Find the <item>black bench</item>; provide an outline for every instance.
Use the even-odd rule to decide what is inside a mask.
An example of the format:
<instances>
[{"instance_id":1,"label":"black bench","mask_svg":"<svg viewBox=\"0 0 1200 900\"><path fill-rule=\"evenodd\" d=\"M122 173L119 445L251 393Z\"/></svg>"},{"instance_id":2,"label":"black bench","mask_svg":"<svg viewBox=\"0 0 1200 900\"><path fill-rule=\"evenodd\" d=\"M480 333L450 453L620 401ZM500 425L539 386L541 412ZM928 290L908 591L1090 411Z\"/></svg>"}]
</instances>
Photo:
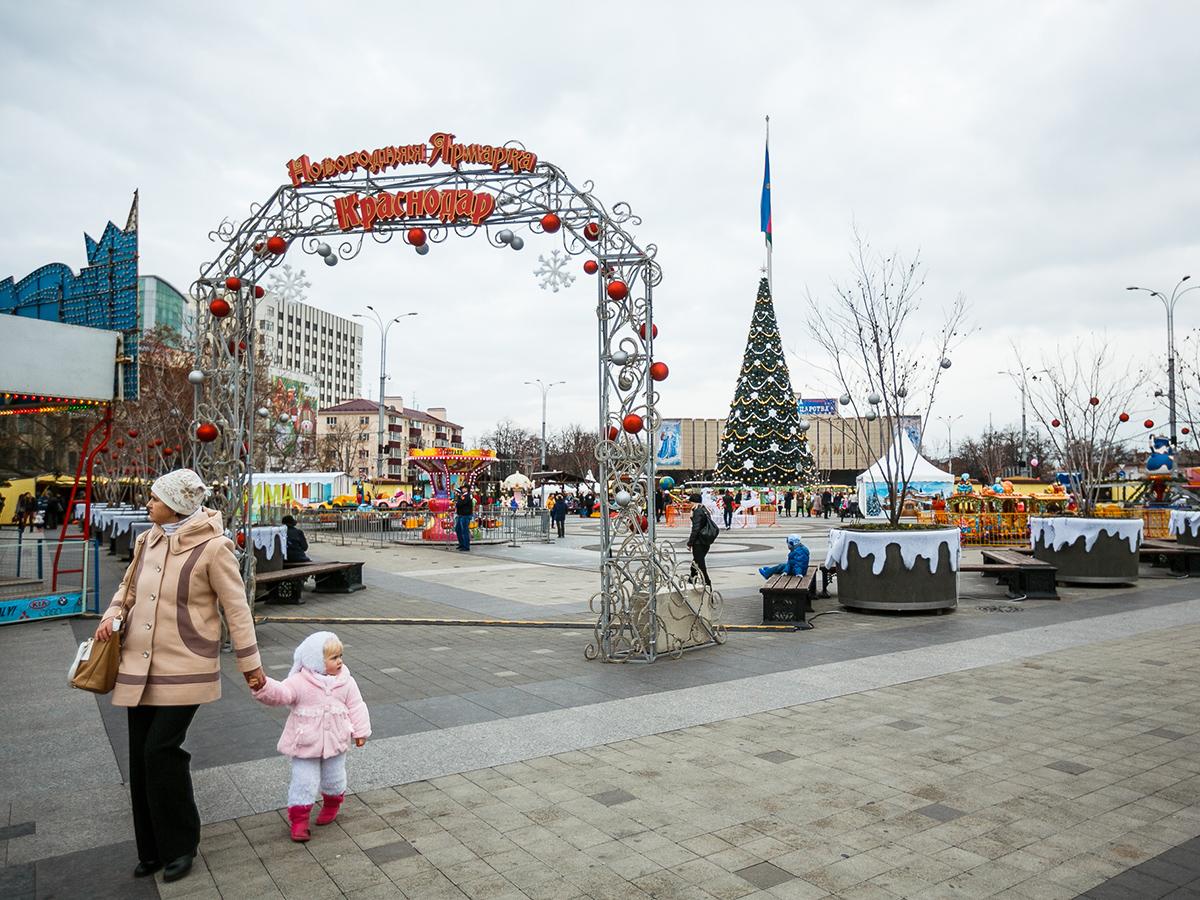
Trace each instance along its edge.
<instances>
[{"instance_id":1,"label":"black bench","mask_svg":"<svg viewBox=\"0 0 1200 900\"><path fill-rule=\"evenodd\" d=\"M1143 540L1139 550L1139 558L1156 566L1168 565L1172 573L1184 575L1200 574L1200 547L1193 547L1163 540Z\"/></svg>"},{"instance_id":2,"label":"black bench","mask_svg":"<svg viewBox=\"0 0 1200 900\"><path fill-rule=\"evenodd\" d=\"M350 593L362 589L362 562L330 562L326 563L310 563L286 564L283 570L264 573L256 577L256 591L264 593L266 602L293 604L303 604L301 594L304 582L310 577L316 577L315 591L319 593Z\"/></svg>"},{"instance_id":3,"label":"black bench","mask_svg":"<svg viewBox=\"0 0 1200 900\"><path fill-rule=\"evenodd\" d=\"M1010 597L1023 596L1030 599L1059 599L1056 589L1056 566L1048 562L1034 558L1023 550L1001 549L985 549L981 551L985 565L1012 566L1013 572L997 576L999 581L1007 585Z\"/></svg>"},{"instance_id":4,"label":"black bench","mask_svg":"<svg viewBox=\"0 0 1200 900\"><path fill-rule=\"evenodd\" d=\"M816 595L816 586L815 582L816 568L811 566L803 575L791 576L782 574L771 576L760 590L763 604L763 624L785 623L796 625L798 629L806 630L814 627L806 621L806 614L812 612L812 601Z\"/></svg>"}]
</instances>

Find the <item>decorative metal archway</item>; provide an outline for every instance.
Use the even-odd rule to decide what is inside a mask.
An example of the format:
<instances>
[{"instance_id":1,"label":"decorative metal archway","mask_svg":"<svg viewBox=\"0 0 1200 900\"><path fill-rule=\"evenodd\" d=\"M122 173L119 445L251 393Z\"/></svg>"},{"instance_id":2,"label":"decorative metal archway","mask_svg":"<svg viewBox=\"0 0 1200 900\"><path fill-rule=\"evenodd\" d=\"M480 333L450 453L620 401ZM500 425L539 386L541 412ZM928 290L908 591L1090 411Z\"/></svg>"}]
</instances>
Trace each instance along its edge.
<instances>
[{"instance_id":1,"label":"decorative metal archway","mask_svg":"<svg viewBox=\"0 0 1200 900\"><path fill-rule=\"evenodd\" d=\"M600 590L593 596L594 638L584 655L609 661L653 661L659 656L724 642L720 594L709 588L688 588L673 546L656 538L654 501L656 440L659 424L657 383L666 367L654 365L653 289L662 281L654 244L641 246L625 228L642 222L625 202L607 208L593 196L591 182L577 188L557 166L539 160L515 142L496 148L452 144L453 135L433 135L435 156L422 144L354 154L312 165L305 156L288 164L293 183L282 186L238 225L226 219L209 236L223 248L201 271L191 290L200 305L195 373L196 398L192 448L193 463L214 486L213 504L248 551L255 416L268 414L254 405L256 369L261 366L255 307L268 271L297 251L319 257L330 267L356 258L366 243L404 243L422 255L449 238L483 234L493 247L523 248L522 232L558 241L569 257L588 257L583 270L597 276L599 443L596 451L601 489ZM242 567L251 599L254 593L254 555L242 550ZM405 173L387 170L425 162L430 168ZM431 167L438 158L452 167L434 172Z\"/></svg>"}]
</instances>

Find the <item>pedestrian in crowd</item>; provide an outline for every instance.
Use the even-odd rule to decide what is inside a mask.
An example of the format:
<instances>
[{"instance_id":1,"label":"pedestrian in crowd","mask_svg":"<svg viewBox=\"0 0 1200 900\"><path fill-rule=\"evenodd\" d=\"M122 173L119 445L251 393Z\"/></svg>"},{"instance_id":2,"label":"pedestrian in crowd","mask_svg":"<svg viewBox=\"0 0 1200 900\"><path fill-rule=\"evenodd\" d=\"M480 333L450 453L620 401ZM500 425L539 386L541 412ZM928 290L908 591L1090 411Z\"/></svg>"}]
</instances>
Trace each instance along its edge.
<instances>
[{"instance_id":1,"label":"pedestrian in crowd","mask_svg":"<svg viewBox=\"0 0 1200 900\"><path fill-rule=\"evenodd\" d=\"M6 504L6 497L2 494L0 494L0 521L2 521L3 512Z\"/></svg>"},{"instance_id":2,"label":"pedestrian in crowd","mask_svg":"<svg viewBox=\"0 0 1200 900\"><path fill-rule=\"evenodd\" d=\"M838 506L838 512L840 521L844 522L849 512L849 503L847 497L844 495L839 495L840 498Z\"/></svg>"},{"instance_id":3,"label":"pedestrian in crowd","mask_svg":"<svg viewBox=\"0 0 1200 900\"><path fill-rule=\"evenodd\" d=\"M14 510L13 522L18 525L19 533L23 533L25 526L27 502L28 494L23 492L18 496Z\"/></svg>"},{"instance_id":4,"label":"pedestrian in crowd","mask_svg":"<svg viewBox=\"0 0 1200 900\"><path fill-rule=\"evenodd\" d=\"M133 560L96 630L95 639L103 642L113 637L114 621L120 619L125 632L117 680L112 696L113 705L127 708L130 794L138 859L133 875L144 878L163 868L165 881L171 882L188 875L200 840L200 818L194 800L188 753L181 748L199 705L221 698L220 656L222 616L235 652L232 659L252 689L265 683L253 622L232 540L225 536L221 514L200 505L209 490L194 470L178 468L153 482L147 508L152 529L136 538Z\"/></svg>"},{"instance_id":5,"label":"pedestrian in crowd","mask_svg":"<svg viewBox=\"0 0 1200 900\"><path fill-rule=\"evenodd\" d=\"M724 528L731 529L735 504L735 500L729 489L725 489L721 498L723 513Z\"/></svg>"},{"instance_id":6,"label":"pedestrian in crowd","mask_svg":"<svg viewBox=\"0 0 1200 900\"><path fill-rule=\"evenodd\" d=\"M61 525L61 516L62 504L56 491L51 488L47 488L43 493L44 510L43 515L43 528L48 532L55 530Z\"/></svg>"},{"instance_id":7,"label":"pedestrian in crowd","mask_svg":"<svg viewBox=\"0 0 1200 900\"><path fill-rule=\"evenodd\" d=\"M700 494L694 494L689 499L693 505L690 530L687 546L692 552L693 558L689 573L688 582L693 585L698 575L703 578L704 586L711 586L711 580L707 571L705 557L719 533L719 529L704 505ZM724 496L728 496L727 490Z\"/></svg>"},{"instance_id":8,"label":"pedestrian in crowd","mask_svg":"<svg viewBox=\"0 0 1200 900\"><path fill-rule=\"evenodd\" d=\"M307 555L308 543L304 531L297 526L296 519L290 515L286 515L281 518L281 524L286 527L286 547L285 560L290 563L311 561Z\"/></svg>"},{"instance_id":9,"label":"pedestrian in crowd","mask_svg":"<svg viewBox=\"0 0 1200 900\"><path fill-rule=\"evenodd\" d=\"M783 511L785 517L792 517L792 506L794 498L794 493L790 488L783 493Z\"/></svg>"},{"instance_id":10,"label":"pedestrian in crowd","mask_svg":"<svg viewBox=\"0 0 1200 900\"><path fill-rule=\"evenodd\" d=\"M660 488L656 488L654 493L655 515L656 523L661 522L665 512L666 502L666 496L664 491Z\"/></svg>"},{"instance_id":11,"label":"pedestrian in crowd","mask_svg":"<svg viewBox=\"0 0 1200 900\"><path fill-rule=\"evenodd\" d=\"M321 826L331 824L337 816L347 788L345 757L351 741L361 749L371 733L369 713L356 682L343 662L343 645L335 633L324 631L309 635L295 650L293 666L283 682L267 677L264 684L253 692L255 698L266 705L291 707L291 711L277 746L279 752L291 758L291 777L287 798L291 840L304 843L310 839L310 815L319 791L323 803L315 824Z\"/></svg>"},{"instance_id":12,"label":"pedestrian in crowd","mask_svg":"<svg viewBox=\"0 0 1200 900\"><path fill-rule=\"evenodd\" d=\"M810 507L810 516L819 518L822 515L821 494L814 491Z\"/></svg>"},{"instance_id":13,"label":"pedestrian in crowd","mask_svg":"<svg viewBox=\"0 0 1200 900\"><path fill-rule=\"evenodd\" d=\"M551 521L555 524L558 538L565 538L565 523L568 512L568 504L565 496L562 492L554 496L553 501L553 505L550 511L550 515Z\"/></svg>"},{"instance_id":14,"label":"pedestrian in crowd","mask_svg":"<svg viewBox=\"0 0 1200 900\"><path fill-rule=\"evenodd\" d=\"M833 505L833 497L832 492L827 489L821 493L821 506L822 514L825 519L829 519Z\"/></svg>"},{"instance_id":15,"label":"pedestrian in crowd","mask_svg":"<svg viewBox=\"0 0 1200 900\"><path fill-rule=\"evenodd\" d=\"M810 553L799 535L793 534L787 537L788 556L785 562L771 566L760 567L758 571L765 580L775 575L784 574L791 576L800 576L806 573L809 565Z\"/></svg>"},{"instance_id":16,"label":"pedestrian in crowd","mask_svg":"<svg viewBox=\"0 0 1200 900\"><path fill-rule=\"evenodd\" d=\"M458 543L458 550L462 552L470 552L470 526L473 515L473 502L467 488L463 487L459 492L455 505L455 511L454 528Z\"/></svg>"}]
</instances>

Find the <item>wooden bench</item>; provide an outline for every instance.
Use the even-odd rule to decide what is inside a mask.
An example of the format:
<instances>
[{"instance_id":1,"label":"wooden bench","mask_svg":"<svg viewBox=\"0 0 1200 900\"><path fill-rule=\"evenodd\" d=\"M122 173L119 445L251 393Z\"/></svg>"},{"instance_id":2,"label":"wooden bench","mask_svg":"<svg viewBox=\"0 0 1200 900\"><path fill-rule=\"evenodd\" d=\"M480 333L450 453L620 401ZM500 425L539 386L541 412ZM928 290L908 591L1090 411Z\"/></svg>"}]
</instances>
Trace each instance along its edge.
<instances>
[{"instance_id":1,"label":"wooden bench","mask_svg":"<svg viewBox=\"0 0 1200 900\"><path fill-rule=\"evenodd\" d=\"M1139 558L1156 566L1168 565L1173 573L1184 575L1200 574L1200 547L1192 547L1165 540L1146 539L1142 541L1139 551Z\"/></svg>"},{"instance_id":2,"label":"wooden bench","mask_svg":"<svg viewBox=\"0 0 1200 900\"><path fill-rule=\"evenodd\" d=\"M319 593L350 593L362 589L362 562L330 562L326 563L310 563L286 564L283 570L264 573L256 577L256 591L266 595L266 602L300 604L304 602L301 595L304 582L310 577L316 577L315 591Z\"/></svg>"},{"instance_id":3,"label":"wooden bench","mask_svg":"<svg viewBox=\"0 0 1200 900\"><path fill-rule=\"evenodd\" d=\"M998 582L1006 585L1010 599L1058 599L1056 588L1056 567L1049 563L1035 559L1023 552L1012 550L983 549L982 554L984 560L983 564L960 564L959 572L976 572L982 575L996 577Z\"/></svg>"},{"instance_id":4,"label":"wooden bench","mask_svg":"<svg viewBox=\"0 0 1200 900\"><path fill-rule=\"evenodd\" d=\"M806 614L812 612L812 601L816 595L816 586L815 581L816 567L809 567L804 575L792 576L782 574L771 576L760 590L763 604L763 624L775 624L782 623L795 624L798 629L805 630L813 628L812 624L806 621Z\"/></svg>"}]
</instances>

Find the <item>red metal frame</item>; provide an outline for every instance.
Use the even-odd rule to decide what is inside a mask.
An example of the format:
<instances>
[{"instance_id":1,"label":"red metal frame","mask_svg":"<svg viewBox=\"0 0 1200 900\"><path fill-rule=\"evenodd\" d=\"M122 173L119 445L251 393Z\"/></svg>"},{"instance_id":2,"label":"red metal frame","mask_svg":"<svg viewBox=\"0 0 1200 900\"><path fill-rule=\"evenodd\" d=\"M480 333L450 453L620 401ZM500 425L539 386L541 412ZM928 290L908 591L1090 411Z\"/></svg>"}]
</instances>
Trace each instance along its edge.
<instances>
[{"instance_id":1,"label":"red metal frame","mask_svg":"<svg viewBox=\"0 0 1200 900\"><path fill-rule=\"evenodd\" d=\"M82 539L85 543L90 538L90 509L94 463L96 458L107 446L112 434L113 418L112 405L106 405L103 417L87 432L77 466L74 481L66 508L54 558L51 591L57 591L57 583L60 575L83 573L81 569L62 570L59 568L61 552L71 521L77 495L81 485L81 476L83 476L84 508L82 519ZM103 437L94 448L90 444L100 428L103 428Z\"/></svg>"}]
</instances>

